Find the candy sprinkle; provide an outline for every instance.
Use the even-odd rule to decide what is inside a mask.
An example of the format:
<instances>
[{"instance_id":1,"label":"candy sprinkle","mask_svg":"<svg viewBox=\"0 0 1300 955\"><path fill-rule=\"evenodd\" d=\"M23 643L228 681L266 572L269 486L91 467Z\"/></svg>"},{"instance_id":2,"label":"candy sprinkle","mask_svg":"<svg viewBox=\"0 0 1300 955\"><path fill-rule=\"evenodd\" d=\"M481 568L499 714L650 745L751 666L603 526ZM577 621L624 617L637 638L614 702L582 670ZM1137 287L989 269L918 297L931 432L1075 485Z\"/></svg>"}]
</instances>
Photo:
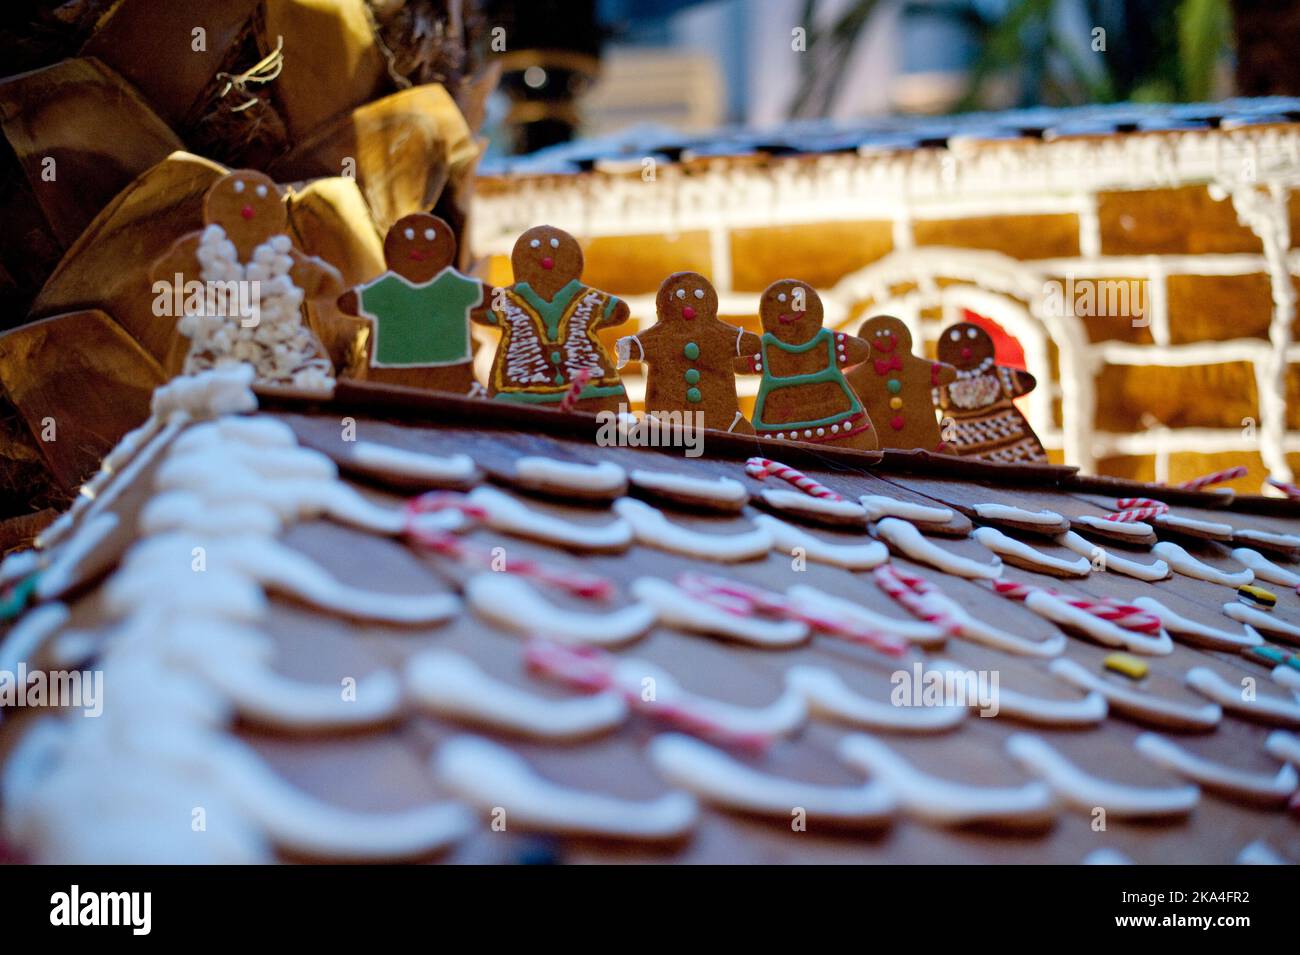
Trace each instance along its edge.
<instances>
[{"instance_id":1,"label":"candy sprinkle","mask_svg":"<svg viewBox=\"0 0 1300 955\"><path fill-rule=\"evenodd\" d=\"M1126 653L1115 653L1104 657L1103 666L1107 669L1121 674L1135 680L1140 680L1148 674L1148 665L1137 657Z\"/></svg>"}]
</instances>

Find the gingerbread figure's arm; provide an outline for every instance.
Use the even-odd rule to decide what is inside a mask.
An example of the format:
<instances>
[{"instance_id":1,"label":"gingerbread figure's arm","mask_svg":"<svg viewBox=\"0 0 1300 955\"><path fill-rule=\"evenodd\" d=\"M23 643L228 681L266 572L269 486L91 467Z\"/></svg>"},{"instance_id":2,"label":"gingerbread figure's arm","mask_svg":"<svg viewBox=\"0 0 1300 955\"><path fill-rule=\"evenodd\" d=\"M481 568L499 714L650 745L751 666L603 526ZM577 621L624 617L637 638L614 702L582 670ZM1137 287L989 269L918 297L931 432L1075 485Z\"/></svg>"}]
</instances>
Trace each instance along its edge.
<instances>
[{"instance_id":1,"label":"gingerbread figure's arm","mask_svg":"<svg viewBox=\"0 0 1300 955\"><path fill-rule=\"evenodd\" d=\"M1009 397L1014 398L1022 396L1032 391L1036 386L1036 380L1032 375L1025 371L1000 365L999 370Z\"/></svg>"},{"instance_id":2,"label":"gingerbread figure's arm","mask_svg":"<svg viewBox=\"0 0 1300 955\"><path fill-rule=\"evenodd\" d=\"M490 325L496 324L492 314L492 302L497 293L497 289L485 282L481 282L482 297L479 303L470 310L469 316L471 321L477 324Z\"/></svg>"},{"instance_id":3,"label":"gingerbread figure's arm","mask_svg":"<svg viewBox=\"0 0 1300 955\"><path fill-rule=\"evenodd\" d=\"M630 309L626 302L618 298L612 298L613 308L596 320L592 327L596 329L620 326L630 319Z\"/></svg>"},{"instance_id":4,"label":"gingerbread figure's arm","mask_svg":"<svg viewBox=\"0 0 1300 955\"><path fill-rule=\"evenodd\" d=\"M192 232L178 238L167 250L152 263L149 274L151 284L162 282L170 284L177 281L176 275L182 276L182 282L188 279L198 279L201 268L197 258L197 252L201 236L201 232Z\"/></svg>"},{"instance_id":5,"label":"gingerbread figure's arm","mask_svg":"<svg viewBox=\"0 0 1300 955\"><path fill-rule=\"evenodd\" d=\"M324 260L314 256L308 256L294 248L290 253L294 263L290 273L292 280L304 292L304 300L308 302L318 298L338 299L345 288L341 274L336 268Z\"/></svg>"},{"instance_id":6,"label":"gingerbread figure's arm","mask_svg":"<svg viewBox=\"0 0 1300 955\"><path fill-rule=\"evenodd\" d=\"M871 349L869 342L856 336L841 332L835 333L837 353L844 354L843 366L853 366L865 361L870 357Z\"/></svg>"},{"instance_id":7,"label":"gingerbread figure's arm","mask_svg":"<svg viewBox=\"0 0 1300 955\"><path fill-rule=\"evenodd\" d=\"M942 385L946 385L956 380L957 374L954 366L945 363L937 362L929 362L930 370L931 387L937 387Z\"/></svg>"}]
</instances>

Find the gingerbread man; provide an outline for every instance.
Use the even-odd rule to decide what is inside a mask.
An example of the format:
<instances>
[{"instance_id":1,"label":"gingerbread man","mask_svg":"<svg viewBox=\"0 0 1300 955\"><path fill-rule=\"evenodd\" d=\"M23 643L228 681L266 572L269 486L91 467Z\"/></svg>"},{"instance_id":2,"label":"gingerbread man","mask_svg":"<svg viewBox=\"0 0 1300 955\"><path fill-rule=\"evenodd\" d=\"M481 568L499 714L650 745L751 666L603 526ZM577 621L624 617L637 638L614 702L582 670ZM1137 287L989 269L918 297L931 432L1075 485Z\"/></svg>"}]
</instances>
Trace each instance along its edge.
<instances>
[{"instance_id":1,"label":"gingerbread man","mask_svg":"<svg viewBox=\"0 0 1300 955\"><path fill-rule=\"evenodd\" d=\"M342 311L368 319L375 331L369 351L368 380L463 394L470 392L475 383L472 368L473 348L470 330L471 314L486 311L488 297L484 284L455 270L456 240L448 223L430 213L413 213L396 221L385 237L384 252L388 270L374 279L343 294L337 302Z\"/></svg>"},{"instance_id":2,"label":"gingerbread man","mask_svg":"<svg viewBox=\"0 0 1300 955\"><path fill-rule=\"evenodd\" d=\"M627 403L626 393L613 360L597 334L600 329L622 325L630 314L625 301L581 283L584 261L581 249L571 234L545 224L524 232L515 243L511 258L515 284L492 291L489 311L472 316L475 321L498 328L501 332L488 385L489 395L496 400L552 405L562 402L577 380L579 389L574 409L592 412L616 412Z\"/></svg>"},{"instance_id":3,"label":"gingerbread man","mask_svg":"<svg viewBox=\"0 0 1300 955\"><path fill-rule=\"evenodd\" d=\"M333 300L342 288L341 274L327 262L297 250L287 234L288 216L282 195L272 179L254 170L237 170L214 182L205 196L203 210L205 229L182 236L153 264L150 275L156 291L164 284L199 285L198 295L185 291L185 313L177 325L183 337L189 339L182 363L174 352L167 362L171 370L189 373L238 360L254 365L257 383L321 390L332 386L333 367L316 333L302 320L301 305L316 300ZM240 314L232 314L231 305L238 299Z\"/></svg>"},{"instance_id":4,"label":"gingerbread man","mask_svg":"<svg viewBox=\"0 0 1300 955\"><path fill-rule=\"evenodd\" d=\"M823 327L823 306L815 290L804 282L785 278L770 285L760 297L759 314L764 331L758 353L736 361L737 371L762 375L755 406L753 425L758 435L863 450L874 450L878 445L871 418L844 376L844 369L870 357L870 345L862 339L842 332L833 332Z\"/></svg>"},{"instance_id":5,"label":"gingerbread man","mask_svg":"<svg viewBox=\"0 0 1300 955\"><path fill-rule=\"evenodd\" d=\"M995 364L993 340L983 329L972 323L962 322L944 331L939 340L938 359L956 367L956 381L936 388L936 403L951 422L944 434L956 454L1005 463L1046 463L1048 459L1045 450L1012 399L1028 393L1036 386L1035 379L1025 371Z\"/></svg>"},{"instance_id":6,"label":"gingerbread man","mask_svg":"<svg viewBox=\"0 0 1300 955\"><path fill-rule=\"evenodd\" d=\"M620 362L629 358L647 363L645 410L651 416L701 414L704 428L753 434L754 428L738 409L734 365L737 356L754 354L762 346L758 336L717 319L718 294L707 279L695 272L679 272L669 276L661 285L656 296L656 323L644 332L619 339L617 345Z\"/></svg>"},{"instance_id":7,"label":"gingerbread man","mask_svg":"<svg viewBox=\"0 0 1300 955\"><path fill-rule=\"evenodd\" d=\"M870 318L859 328L859 337L870 343L873 358L848 370L846 377L878 428L878 441L882 448L915 449L942 452L948 450L942 441L933 403L933 390L956 379L956 369L950 365L921 358L912 354L912 339L907 326L897 317L883 315Z\"/></svg>"}]
</instances>

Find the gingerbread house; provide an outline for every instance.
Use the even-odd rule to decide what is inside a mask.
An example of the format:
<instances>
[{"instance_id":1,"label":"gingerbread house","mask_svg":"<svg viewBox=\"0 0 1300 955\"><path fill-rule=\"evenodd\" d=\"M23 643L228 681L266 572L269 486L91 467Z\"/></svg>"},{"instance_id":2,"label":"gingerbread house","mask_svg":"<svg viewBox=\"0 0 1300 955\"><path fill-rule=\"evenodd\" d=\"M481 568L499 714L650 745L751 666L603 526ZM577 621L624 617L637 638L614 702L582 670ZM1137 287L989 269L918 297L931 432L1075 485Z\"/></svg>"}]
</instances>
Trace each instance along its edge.
<instances>
[{"instance_id":1,"label":"gingerbread house","mask_svg":"<svg viewBox=\"0 0 1300 955\"><path fill-rule=\"evenodd\" d=\"M509 245L522 229L544 220L584 239L589 282L628 298L638 323L653 321L653 294L666 273L685 268L710 276L729 321L752 324L758 293L779 276L800 277L819 288L829 325L849 330L871 313L896 313L929 348L944 327L964 318L986 323L1001 341L1001 361L1022 364L1043 384L1024 400L1024 411L1056 460L1096 473L1169 483L1238 463L1251 470L1235 487L1257 492L1268 475L1288 481L1300 462L1300 354L1295 343L1295 225L1300 202L1291 194L1300 170L1299 100L1272 99L1177 107L1121 106L882 121L852 127L810 123L763 133L731 131L709 136L639 133L559 149L501 167L478 182L471 241L476 253L490 257L492 280L509 281Z\"/></svg>"},{"instance_id":2,"label":"gingerbread house","mask_svg":"<svg viewBox=\"0 0 1300 955\"><path fill-rule=\"evenodd\" d=\"M154 393L152 417L118 444L69 512L0 568L5 603L0 658L6 707L0 730L0 811L8 857L43 862L239 862L404 859L487 862L1270 862L1300 859L1300 835L1285 811L1299 785L1300 503L1079 477L1071 469L826 449L711 431L698 458L605 436L595 417L344 380L326 401L253 393L249 365L179 377Z\"/></svg>"}]
</instances>

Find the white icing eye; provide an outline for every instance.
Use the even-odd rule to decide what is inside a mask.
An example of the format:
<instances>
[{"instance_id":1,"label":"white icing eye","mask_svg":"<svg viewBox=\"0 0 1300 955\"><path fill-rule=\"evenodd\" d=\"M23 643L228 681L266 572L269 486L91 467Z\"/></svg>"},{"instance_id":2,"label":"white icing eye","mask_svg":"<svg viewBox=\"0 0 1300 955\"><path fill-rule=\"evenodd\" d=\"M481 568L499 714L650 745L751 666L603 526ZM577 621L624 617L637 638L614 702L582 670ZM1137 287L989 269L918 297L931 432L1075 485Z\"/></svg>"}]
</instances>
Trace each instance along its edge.
<instances>
[{"instance_id":1,"label":"white icing eye","mask_svg":"<svg viewBox=\"0 0 1300 955\"><path fill-rule=\"evenodd\" d=\"M263 184L259 184L256 188L256 194L260 197L266 197L268 193L267 185Z\"/></svg>"},{"instance_id":2,"label":"white icing eye","mask_svg":"<svg viewBox=\"0 0 1300 955\"><path fill-rule=\"evenodd\" d=\"M241 180L235 180L233 184L233 188L236 193L242 193L245 189L245 182Z\"/></svg>"},{"instance_id":3,"label":"white icing eye","mask_svg":"<svg viewBox=\"0 0 1300 955\"><path fill-rule=\"evenodd\" d=\"M704 289L697 289L693 292L696 299L703 299L704 295Z\"/></svg>"},{"instance_id":4,"label":"white icing eye","mask_svg":"<svg viewBox=\"0 0 1300 955\"><path fill-rule=\"evenodd\" d=\"M967 330L967 337L970 339L974 339L977 337L977 333L976 329L972 328Z\"/></svg>"},{"instance_id":5,"label":"white icing eye","mask_svg":"<svg viewBox=\"0 0 1300 955\"><path fill-rule=\"evenodd\" d=\"M435 231L433 228L429 228L424 231L424 239L431 241L435 238Z\"/></svg>"},{"instance_id":6,"label":"white icing eye","mask_svg":"<svg viewBox=\"0 0 1300 955\"><path fill-rule=\"evenodd\" d=\"M550 246L553 248L558 248L560 244L558 238L550 238Z\"/></svg>"},{"instance_id":7,"label":"white icing eye","mask_svg":"<svg viewBox=\"0 0 1300 955\"><path fill-rule=\"evenodd\" d=\"M413 240L415 237L415 232L413 228L408 227L404 231L404 235L407 240Z\"/></svg>"},{"instance_id":8,"label":"white icing eye","mask_svg":"<svg viewBox=\"0 0 1300 955\"><path fill-rule=\"evenodd\" d=\"M777 300L784 303L787 299L786 293L778 293Z\"/></svg>"},{"instance_id":9,"label":"white icing eye","mask_svg":"<svg viewBox=\"0 0 1300 955\"><path fill-rule=\"evenodd\" d=\"M540 247L540 239L533 239L530 243L530 247L535 249Z\"/></svg>"},{"instance_id":10,"label":"white icing eye","mask_svg":"<svg viewBox=\"0 0 1300 955\"><path fill-rule=\"evenodd\" d=\"M960 338L960 331L954 329L949 336L951 341L958 341Z\"/></svg>"},{"instance_id":11,"label":"white icing eye","mask_svg":"<svg viewBox=\"0 0 1300 955\"><path fill-rule=\"evenodd\" d=\"M678 289L675 294L678 299L684 299L685 295L685 289Z\"/></svg>"}]
</instances>

